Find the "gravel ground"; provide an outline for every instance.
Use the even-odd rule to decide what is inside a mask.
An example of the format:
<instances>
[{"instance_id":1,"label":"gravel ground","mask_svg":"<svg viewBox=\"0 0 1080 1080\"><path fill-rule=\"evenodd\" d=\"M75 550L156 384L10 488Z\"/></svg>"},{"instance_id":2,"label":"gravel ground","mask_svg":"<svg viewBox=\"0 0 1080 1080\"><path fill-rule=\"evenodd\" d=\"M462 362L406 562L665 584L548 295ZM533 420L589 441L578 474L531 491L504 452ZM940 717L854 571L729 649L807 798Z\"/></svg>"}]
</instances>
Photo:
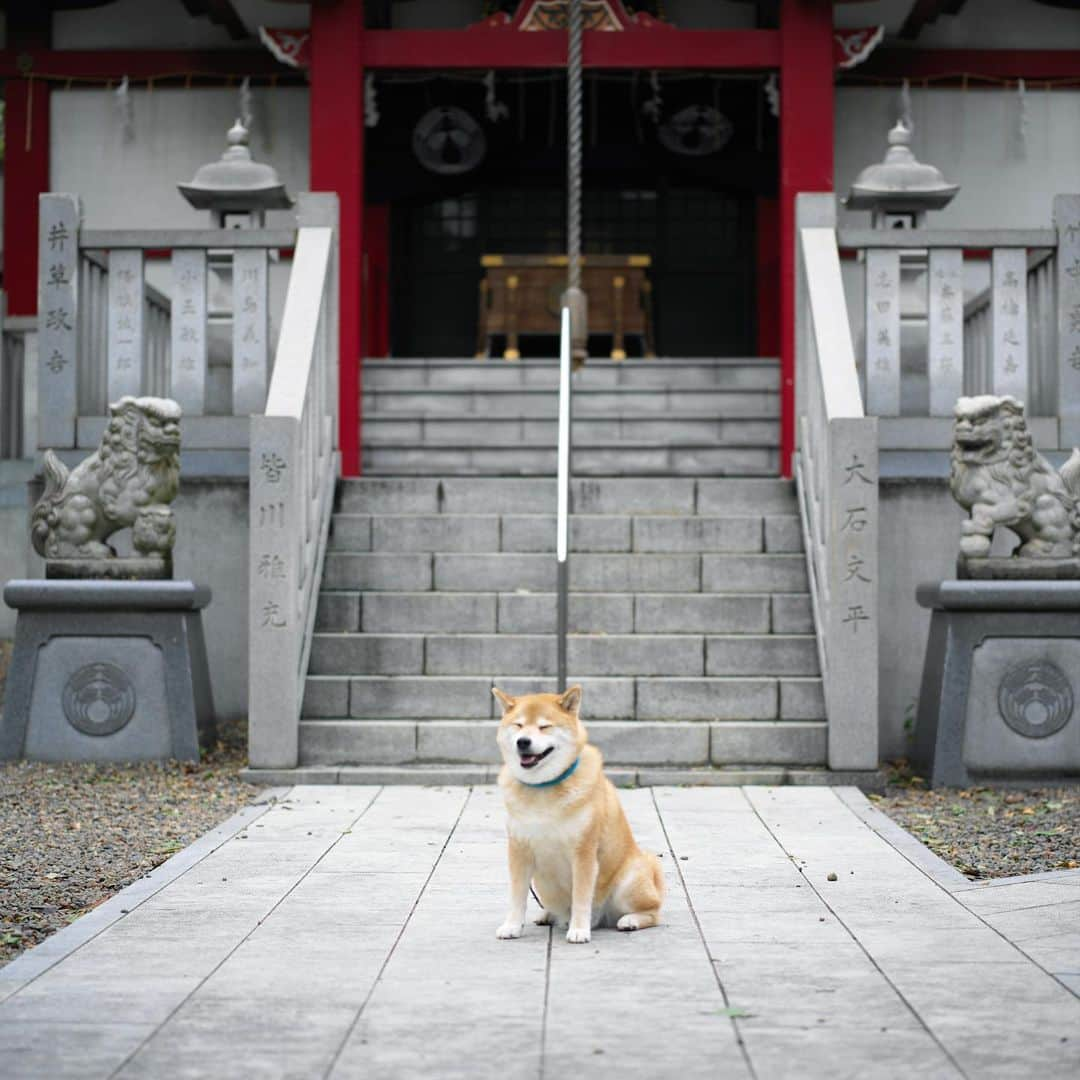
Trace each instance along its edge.
<instances>
[{"instance_id":1,"label":"gravel ground","mask_svg":"<svg viewBox=\"0 0 1080 1080\"><path fill-rule=\"evenodd\" d=\"M113 766L19 762L0 765L0 966L142 876L252 800L260 789L241 782L236 775L245 762L243 739L227 730L218 746L197 765L176 762Z\"/></svg>"},{"instance_id":2,"label":"gravel ground","mask_svg":"<svg viewBox=\"0 0 1080 1080\"><path fill-rule=\"evenodd\" d=\"M950 864L973 880L1003 877L1053 870L1080 868L1080 787L1026 789L986 788L926 790L919 778L910 776L903 762L896 764L885 796L869 796L876 806Z\"/></svg>"}]
</instances>

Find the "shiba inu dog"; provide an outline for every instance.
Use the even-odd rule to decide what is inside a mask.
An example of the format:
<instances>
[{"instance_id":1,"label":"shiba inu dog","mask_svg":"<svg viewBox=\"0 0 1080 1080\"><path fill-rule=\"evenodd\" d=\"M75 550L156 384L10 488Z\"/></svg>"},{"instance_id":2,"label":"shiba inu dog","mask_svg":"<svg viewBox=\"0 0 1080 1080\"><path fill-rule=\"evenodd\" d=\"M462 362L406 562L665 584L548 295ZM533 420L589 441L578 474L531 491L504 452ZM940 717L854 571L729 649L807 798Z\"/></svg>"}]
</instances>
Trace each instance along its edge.
<instances>
[{"instance_id":1,"label":"shiba inu dog","mask_svg":"<svg viewBox=\"0 0 1080 1080\"><path fill-rule=\"evenodd\" d=\"M505 763L499 778L507 809L510 882L510 909L496 936L500 938L519 938L523 932L529 888L531 882L545 911L535 921L542 926L568 920L567 940L575 944L589 942L592 928L604 925L627 931L647 928L658 924L665 883L658 858L638 848L614 786L604 775L601 752L591 745L579 715L582 690L576 685L562 694L534 694L513 698L498 689L492 689L504 711L497 739Z\"/></svg>"}]
</instances>

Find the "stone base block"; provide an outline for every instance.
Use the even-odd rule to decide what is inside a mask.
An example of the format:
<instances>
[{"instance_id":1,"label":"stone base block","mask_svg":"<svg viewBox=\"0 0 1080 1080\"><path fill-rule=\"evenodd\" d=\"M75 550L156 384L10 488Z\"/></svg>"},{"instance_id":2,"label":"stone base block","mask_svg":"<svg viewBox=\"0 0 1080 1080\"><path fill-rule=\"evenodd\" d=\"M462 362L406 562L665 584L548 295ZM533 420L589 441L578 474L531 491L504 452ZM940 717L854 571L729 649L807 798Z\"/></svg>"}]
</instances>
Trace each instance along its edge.
<instances>
[{"instance_id":1,"label":"stone base block","mask_svg":"<svg viewBox=\"0 0 1080 1080\"><path fill-rule=\"evenodd\" d=\"M918 587L918 603L932 612L919 704L913 761L933 786L968 786L976 778L1009 781L1039 778L1052 779L1080 776L1080 581L990 581L962 580Z\"/></svg>"},{"instance_id":2,"label":"stone base block","mask_svg":"<svg viewBox=\"0 0 1080 1080\"><path fill-rule=\"evenodd\" d=\"M167 759L198 760L200 739L205 743L214 738L214 714L200 610L210 602L210 589L183 581L142 582L46 580L9 582L4 591L4 601L18 612L15 641L0 732L0 760L90 761L113 762Z\"/></svg>"},{"instance_id":3,"label":"stone base block","mask_svg":"<svg viewBox=\"0 0 1080 1080\"><path fill-rule=\"evenodd\" d=\"M957 575L960 579L983 580L1027 580L1036 584L1049 580L1080 580L1080 558L1039 558L1015 556L974 558L961 556L957 562Z\"/></svg>"}]
</instances>

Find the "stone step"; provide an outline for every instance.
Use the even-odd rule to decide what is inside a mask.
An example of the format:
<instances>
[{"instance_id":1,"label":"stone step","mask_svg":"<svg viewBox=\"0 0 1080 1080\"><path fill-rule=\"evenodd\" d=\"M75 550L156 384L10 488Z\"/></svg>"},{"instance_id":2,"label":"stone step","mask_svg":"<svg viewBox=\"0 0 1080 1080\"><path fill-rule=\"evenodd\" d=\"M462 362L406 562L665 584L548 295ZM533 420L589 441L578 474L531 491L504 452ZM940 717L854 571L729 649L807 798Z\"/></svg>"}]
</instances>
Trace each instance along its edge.
<instances>
[{"instance_id":1,"label":"stone step","mask_svg":"<svg viewBox=\"0 0 1080 1080\"><path fill-rule=\"evenodd\" d=\"M774 409L739 418L733 414L670 416L606 416L601 419L575 419L572 433L575 452L589 448L647 448L651 446L747 447L779 445L779 424ZM533 418L496 415L482 420L445 416L375 414L364 419L363 441L366 448L436 447L450 449L483 446L552 448L558 443L557 420L537 420Z\"/></svg>"},{"instance_id":2,"label":"stone step","mask_svg":"<svg viewBox=\"0 0 1080 1080\"><path fill-rule=\"evenodd\" d=\"M773 359L677 359L617 361L590 359L584 368L575 374L575 388L646 387L672 389L702 388L777 391L779 387L779 363ZM383 389L429 388L508 389L528 387L555 389L558 379L558 359L528 359L512 363L499 360L370 358L364 360L363 375L364 392Z\"/></svg>"},{"instance_id":3,"label":"stone step","mask_svg":"<svg viewBox=\"0 0 1080 1080\"><path fill-rule=\"evenodd\" d=\"M721 390L709 388L670 389L662 387L594 388L583 386L573 389L573 412L577 419L606 419L624 414L662 417L670 414L707 415L718 417L774 417L778 415L778 396L774 391L752 390ZM537 419L552 418L557 415L558 397L555 388L482 388L367 389L362 395L362 414L367 417L407 414L442 415L449 418L471 416L484 421L495 418L525 416Z\"/></svg>"},{"instance_id":4,"label":"stone step","mask_svg":"<svg viewBox=\"0 0 1080 1080\"><path fill-rule=\"evenodd\" d=\"M806 560L802 554L584 554L569 559L570 588L577 592L722 593L739 592L807 592ZM359 553L331 551L326 554L322 587L329 590L419 592L433 590L452 592L550 592L556 590L556 562L550 555L506 553Z\"/></svg>"},{"instance_id":5,"label":"stone step","mask_svg":"<svg viewBox=\"0 0 1080 1080\"><path fill-rule=\"evenodd\" d=\"M323 591L319 597L315 630L328 633L435 633L442 632L529 634L554 632L557 614L557 596L553 593L473 593ZM812 634L814 630L809 594L687 594L573 593L569 605L570 633L608 633Z\"/></svg>"},{"instance_id":6,"label":"stone step","mask_svg":"<svg viewBox=\"0 0 1080 1080\"><path fill-rule=\"evenodd\" d=\"M823 766L756 765L738 763L719 766L678 767L605 765L605 775L617 787L684 786L857 786L865 792L885 792L886 778L882 770L831 770ZM410 765L307 765L291 769L242 769L239 777L248 783L284 787L301 784L328 785L343 784L369 786L466 786L495 783L500 771L499 765L414 764Z\"/></svg>"},{"instance_id":7,"label":"stone step","mask_svg":"<svg viewBox=\"0 0 1080 1080\"><path fill-rule=\"evenodd\" d=\"M589 739L612 765L691 766L746 764L819 765L826 761L826 724L818 722L742 723L588 721ZM305 720L299 725L300 762L309 765L498 764L501 760L495 741L498 720L482 721L440 720L419 723L409 720Z\"/></svg>"},{"instance_id":8,"label":"stone step","mask_svg":"<svg viewBox=\"0 0 1080 1080\"><path fill-rule=\"evenodd\" d=\"M573 456L575 476L774 476L778 469L778 452L774 444L745 447L718 445L623 445L575 447ZM546 477L555 475L557 462L555 447L497 446L365 445L362 452L364 471L370 475L441 475L511 477Z\"/></svg>"},{"instance_id":9,"label":"stone step","mask_svg":"<svg viewBox=\"0 0 1080 1080\"><path fill-rule=\"evenodd\" d=\"M775 478L609 477L571 481L571 509L574 514L615 514L790 515L798 513L793 482ZM339 481L337 509L345 513L390 514L398 513L509 514L549 513L556 500L555 478L363 477Z\"/></svg>"},{"instance_id":10,"label":"stone step","mask_svg":"<svg viewBox=\"0 0 1080 1080\"><path fill-rule=\"evenodd\" d=\"M711 677L581 676L572 670L569 681L582 683L584 696L583 713L587 720L691 720L695 721L824 720L825 714L820 677ZM305 718L440 719L491 719L497 717L490 676L468 676L380 675L308 676L302 713ZM550 676L498 676L494 682L511 696L552 690L555 680Z\"/></svg>"},{"instance_id":11,"label":"stone step","mask_svg":"<svg viewBox=\"0 0 1080 1080\"><path fill-rule=\"evenodd\" d=\"M676 552L757 553L789 553L802 551L801 520L794 514L765 516L575 515L570 518L570 550L583 553L672 553ZM555 515L436 514L424 515L371 514L335 514L329 538L329 550L359 552L461 552L554 553L556 536Z\"/></svg>"},{"instance_id":12,"label":"stone step","mask_svg":"<svg viewBox=\"0 0 1080 1080\"><path fill-rule=\"evenodd\" d=\"M812 676L820 673L814 635L649 634L641 632L625 634L574 634L567 639L567 664L582 675L604 676L671 675L681 676L786 675ZM313 636L308 672L313 675L490 675L497 672L518 675L554 676L557 669L555 634L413 633L363 633L318 633Z\"/></svg>"}]
</instances>

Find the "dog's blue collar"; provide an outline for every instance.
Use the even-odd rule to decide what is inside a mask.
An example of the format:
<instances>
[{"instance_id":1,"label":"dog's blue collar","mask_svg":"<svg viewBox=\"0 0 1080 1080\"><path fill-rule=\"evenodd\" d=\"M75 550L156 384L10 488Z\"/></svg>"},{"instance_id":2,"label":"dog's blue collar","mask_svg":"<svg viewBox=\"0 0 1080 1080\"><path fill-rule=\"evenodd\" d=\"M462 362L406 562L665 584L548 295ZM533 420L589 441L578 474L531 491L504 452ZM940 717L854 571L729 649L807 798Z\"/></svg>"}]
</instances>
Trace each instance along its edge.
<instances>
[{"instance_id":1,"label":"dog's blue collar","mask_svg":"<svg viewBox=\"0 0 1080 1080\"><path fill-rule=\"evenodd\" d=\"M535 783L528 783L524 781L518 781L526 786L537 789L550 787L558 784L569 778L576 770L581 760L579 756L564 772L554 779L545 782Z\"/></svg>"}]
</instances>

